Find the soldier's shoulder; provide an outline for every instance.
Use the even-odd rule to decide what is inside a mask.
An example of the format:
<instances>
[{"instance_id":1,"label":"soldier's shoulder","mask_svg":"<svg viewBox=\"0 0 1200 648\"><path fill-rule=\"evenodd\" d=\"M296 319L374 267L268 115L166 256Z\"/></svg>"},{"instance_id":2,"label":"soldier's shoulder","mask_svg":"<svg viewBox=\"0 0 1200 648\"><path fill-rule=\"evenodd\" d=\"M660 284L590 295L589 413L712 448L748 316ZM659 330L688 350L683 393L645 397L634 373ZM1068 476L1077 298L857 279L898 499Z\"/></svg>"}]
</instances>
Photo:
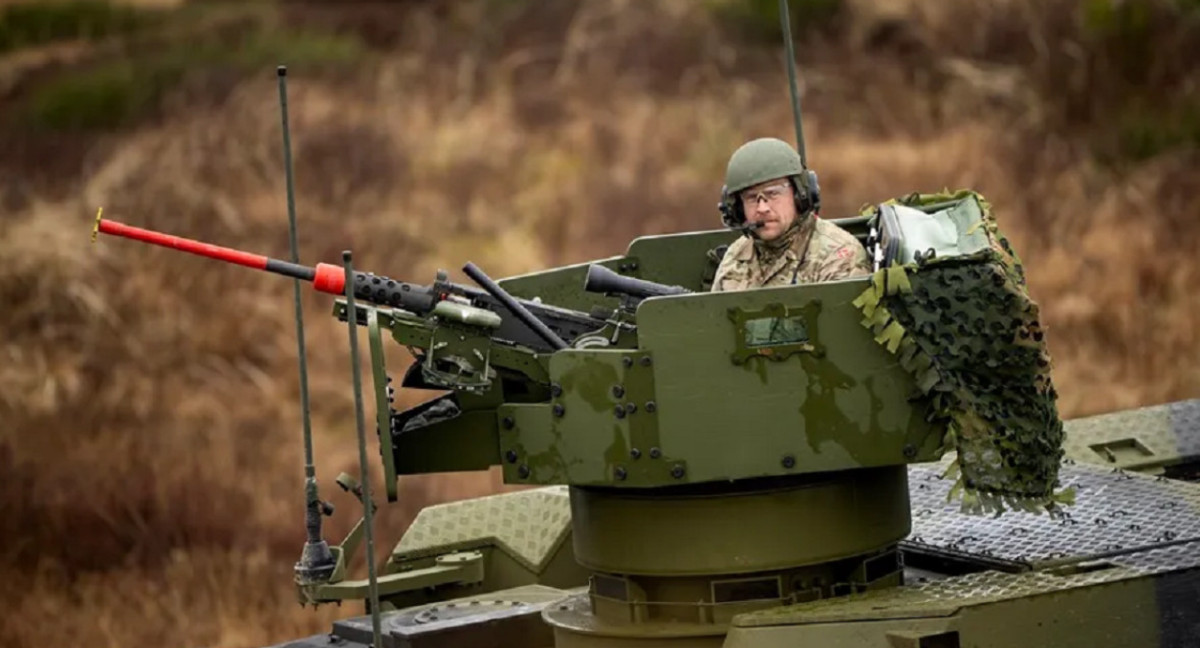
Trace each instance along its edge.
<instances>
[{"instance_id":1,"label":"soldier's shoulder","mask_svg":"<svg viewBox=\"0 0 1200 648\"><path fill-rule=\"evenodd\" d=\"M832 254L843 249L848 249L852 252L866 251L854 235L832 222L820 218L816 222L815 240L819 241L818 253Z\"/></svg>"},{"instance_id":2,"label":"soldier's shoulder","mask_svg":"<svg viewBox=\"0 0 1200 648\"><path fill-rule=\"evenodd\" d=\"M742 261L748 261L752 258L753 252L753 243L748 237L740 236L730 243L723 257L723 262Z\"/></svg>"}]
</instances>

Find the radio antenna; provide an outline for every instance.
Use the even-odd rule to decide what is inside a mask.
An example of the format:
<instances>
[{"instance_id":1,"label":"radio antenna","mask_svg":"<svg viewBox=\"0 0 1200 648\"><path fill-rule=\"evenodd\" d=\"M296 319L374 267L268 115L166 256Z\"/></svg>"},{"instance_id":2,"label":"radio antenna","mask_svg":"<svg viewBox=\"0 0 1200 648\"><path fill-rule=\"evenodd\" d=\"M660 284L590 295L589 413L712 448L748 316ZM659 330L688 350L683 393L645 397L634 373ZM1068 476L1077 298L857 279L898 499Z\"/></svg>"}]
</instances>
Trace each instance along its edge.
<instances>
[{"instance_id":1,"label":"radio antenna","mask_svg":"<svg viewBox=\"0 0 1200 648\"><path fill-rule=\"evenodd\" d=\"M382 648L378 586L375 565L373 529L373 507L368 469L364 424L363 404L357 336L357 309L354 294L354 281L348 280L345 284L346 309L351 359L351 368L356 417L356 425L363 495L364 515L363 521L366 540L366 559L367 563L369 600L373 632L373 648ZM344 272L346 277L353 278L352 253L346 249L343 253Z\"/></svg>"},{"instance_id":2,"label":"radio antenna","mask_svg":"<svg viewBox=\"0 0 1200 648\"><path fill-rule=\"evenodd\" d=\"M321 515L331 510L330 506L319 499L314 465L305 341L299 281L293 277L295 322L297 335L304 449L305 501L307 539L300 560L295 567L296 580L304 585L328 581L335 567L335 561L327 544L321 536ZM287 208L289 220L289 235L292 263L298 263L298 243L292 168L292 160L287 108L286 67L280 65L277 70L281 111L284 161L286 176Z\"/></svg>"},{"instance_id":3,"label":"radio antenna","mask_svg":"<svg viewBox=\"0 0 1200 648\"><path fill-rule=\"evenodd\" d=\"M787 67L798 150L802 168L808 170L805 141L803 131L794 48L788 4L788 0L779 0L780 15L787 56ZM801 174L801 180L807 184L806 174Z\"/></svg>"}]
</instances>

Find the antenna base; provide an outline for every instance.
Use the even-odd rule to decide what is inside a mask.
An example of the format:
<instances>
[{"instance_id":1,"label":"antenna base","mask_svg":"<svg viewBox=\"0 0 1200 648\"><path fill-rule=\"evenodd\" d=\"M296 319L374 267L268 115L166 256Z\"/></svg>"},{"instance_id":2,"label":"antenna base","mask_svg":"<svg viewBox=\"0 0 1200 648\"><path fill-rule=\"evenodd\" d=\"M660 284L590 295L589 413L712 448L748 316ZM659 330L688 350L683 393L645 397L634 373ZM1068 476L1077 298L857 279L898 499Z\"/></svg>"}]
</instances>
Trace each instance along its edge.
<instances>
[{"instance_id":1,"label":"antenna base","mask_svg":"<svg viewBox=\"0 0 1200 648\"><path fill-rule=\"evenodd\" d=\"M302 586L325 583L329 582L336 567L336 561L326 541L322 540L317 542L306 542L300 561L296 563L294 570L296 583Z\"/></svg>"}]
</instances>

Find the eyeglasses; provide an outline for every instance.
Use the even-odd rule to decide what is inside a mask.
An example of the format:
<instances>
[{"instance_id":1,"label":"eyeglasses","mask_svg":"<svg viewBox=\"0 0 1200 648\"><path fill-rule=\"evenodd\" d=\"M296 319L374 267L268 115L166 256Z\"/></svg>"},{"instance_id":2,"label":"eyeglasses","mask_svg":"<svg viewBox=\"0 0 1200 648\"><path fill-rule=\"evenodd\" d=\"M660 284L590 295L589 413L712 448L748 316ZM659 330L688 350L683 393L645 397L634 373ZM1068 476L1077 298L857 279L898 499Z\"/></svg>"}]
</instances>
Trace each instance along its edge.
<instances>
[{"instance_id":1,"label":"eyeglasses","mask_svg":"<svg viewBox=\"0 0 1200 648\"><path fill-rule=\"evenodd\" d=\"M772 203L785 196L791 193L791 188L789 184L785 183L780 183L763 188L756 192L752 193L748 191L742 193L741 198L742 203L745 208L749 208L756 207L760 199L765 199L768 203Z\"/></svg>"}]
</instances>

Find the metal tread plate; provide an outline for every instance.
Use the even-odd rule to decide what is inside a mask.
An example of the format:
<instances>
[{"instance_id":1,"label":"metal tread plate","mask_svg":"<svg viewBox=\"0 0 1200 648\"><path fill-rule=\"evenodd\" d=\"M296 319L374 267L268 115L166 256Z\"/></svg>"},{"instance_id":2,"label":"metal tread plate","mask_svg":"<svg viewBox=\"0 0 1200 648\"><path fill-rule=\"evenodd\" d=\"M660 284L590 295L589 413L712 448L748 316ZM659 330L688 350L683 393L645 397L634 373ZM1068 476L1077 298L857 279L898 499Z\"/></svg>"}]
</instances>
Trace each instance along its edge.
<instances>
[{"instance_id":1,"label":"metal tread plate","mask_svg":"<svg viewBox=\"0 0 1200 648\"><path fill-rule=\"evenodd\" d=\"M906 556L914 554L953 558L975 567L972 573L854 595L778 607L735 617L734 626L745 627L874 619L950 616L962 608L1176 572L1200 573L1200 485L1066 461L1059 471L1063 485L1077 487L1076 503L1061 516L1009 511L997 517L961 514L959 503L946 501L953 480L940 478L950 460L909 467L913 531L901 544Z\"/></svg>"},{"instance_id":2,"label":"metal tread plate","mask_svg":"<svg viewBox=\"0 0 1200 648\"><path fill-rule=\"evenodd\" d=\"M518 562L535 573L541 572L570 533L569 490L564 486L554 486L481 497L423 508L393 551L394 560L404 560L435 555L457 549L471 548L493 543L502 548Z\"/></svg>"},{"instance_id":3,"label":"metal tread plate","mask_svg":"<svg viewBox=\"0 0 1200 648\"><path fill-rule=\"evenodd\" d=\"M1060 470L1061 485L1076 488L1076 503L1057 516L1009 511L998 517L971 516L961 513L957 502L946 502L952 480L940 478L947 462L909 467L913 527L910 536L901 543L905 551L957 558L1008 571L1035 569L1048 563L1058 564L1102 557L1116 564L1147 566L1149 558L1137 554L1159 546L1171 547L1191 541L1200 542L1200 484L1191 483L1065 461ZM1168 552L1160 554L1163 567L1187 567L1200 565L1200 544L1189 553Z\"/></svg>"}]
</instances>

